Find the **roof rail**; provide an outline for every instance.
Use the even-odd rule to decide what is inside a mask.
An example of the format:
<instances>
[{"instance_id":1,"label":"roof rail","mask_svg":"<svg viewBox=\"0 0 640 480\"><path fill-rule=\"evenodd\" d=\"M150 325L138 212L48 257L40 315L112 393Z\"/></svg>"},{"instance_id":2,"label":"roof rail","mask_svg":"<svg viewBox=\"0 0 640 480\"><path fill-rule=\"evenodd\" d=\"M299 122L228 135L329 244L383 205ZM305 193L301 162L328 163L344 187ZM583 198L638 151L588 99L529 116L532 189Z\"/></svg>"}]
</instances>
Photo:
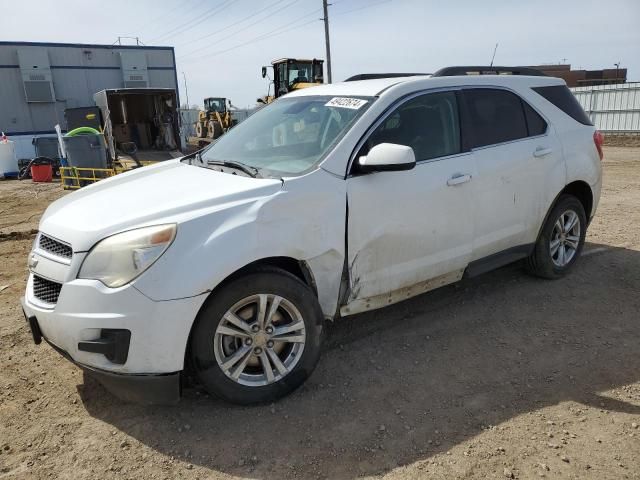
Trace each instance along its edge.
<instances>
[{"instance_id":1,"label":"roof rail","mask_svg":"<svg viewBox=\"0 0 640 480\"><path fill-rule=\"evenodd\" d=\"M453 76L480 75L516 75L539 76L546 76L542 71L528 67L521 67L517 66L513 67L495 66L453 66L443 68L437 71L433 75L434 77Z\"/></svg>"},{"instance_id":2,"label":"roof rail","mask_svg":"<svg viewBox=\"0 0 640 480\"><path fill-rule=\"evenodd\" d=\"M362 74L358 74L350 77L343 81L347 82L351 81L368 80L374 79L395 78L399 77L420 76L425 76L432 75L429 73L366 73Z\"/></svg>"}]
</instances>

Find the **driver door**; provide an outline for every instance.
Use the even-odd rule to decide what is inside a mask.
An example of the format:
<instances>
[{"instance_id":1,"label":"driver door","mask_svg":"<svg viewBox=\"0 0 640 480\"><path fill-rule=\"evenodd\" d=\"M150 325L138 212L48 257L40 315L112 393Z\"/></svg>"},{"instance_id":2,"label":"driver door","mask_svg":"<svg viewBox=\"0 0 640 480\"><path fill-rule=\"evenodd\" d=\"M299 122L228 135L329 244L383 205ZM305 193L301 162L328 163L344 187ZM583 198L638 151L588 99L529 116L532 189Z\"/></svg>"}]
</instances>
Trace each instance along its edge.
<instances>
[{"instance_id":1,"label":"driver door","mask_svg":"<svg viewBox=\"0 0 640 480\"><path fill-rule=\"evenodd\" d=\"M356 165L347 181L348 209L348 262L350 293L342 314L351 314L389 304L459 279L468 263L472 254L473 212L471 195L475 173L475 164L471 153L462 151L456 92L438 92L416 96L404 102L380 122L370 135L355 160L379 143L393 143L413 147L417 164L412 170L358 174Z\"/></svg>"}]
</instances>

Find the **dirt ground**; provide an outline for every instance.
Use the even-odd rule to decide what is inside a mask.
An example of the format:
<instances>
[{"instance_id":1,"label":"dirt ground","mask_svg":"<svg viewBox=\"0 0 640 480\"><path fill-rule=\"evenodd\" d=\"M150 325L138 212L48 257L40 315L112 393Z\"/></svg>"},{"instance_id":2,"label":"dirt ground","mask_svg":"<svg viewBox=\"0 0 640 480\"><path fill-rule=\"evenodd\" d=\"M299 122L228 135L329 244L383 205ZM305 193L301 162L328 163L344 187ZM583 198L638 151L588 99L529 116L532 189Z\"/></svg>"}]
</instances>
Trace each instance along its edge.
<instances>
[{"instance_id":1,"label":"dirt ground","mask_svg":"<svg viewBox=\"0 0 640 480\"><path fill-rule=\"evenodd\" d=\"M605 179L601 205L589 232L584 256L570 276L555 282L528 277L516 264L375 312L347 319L329 326L326 347L316 372L300 390L274 405L236 408L190 388L178 406L149 408L121 403L46 345L34 346L20 310L19 299L25 286L26 260L40 214L51 200L63 195L59 186L10 181L0 183L0 478L125 479L328 478L384 477L390 479L519 478L640 479L640 192L640 148L606 148Z\"/></svg>"}]
</instances>

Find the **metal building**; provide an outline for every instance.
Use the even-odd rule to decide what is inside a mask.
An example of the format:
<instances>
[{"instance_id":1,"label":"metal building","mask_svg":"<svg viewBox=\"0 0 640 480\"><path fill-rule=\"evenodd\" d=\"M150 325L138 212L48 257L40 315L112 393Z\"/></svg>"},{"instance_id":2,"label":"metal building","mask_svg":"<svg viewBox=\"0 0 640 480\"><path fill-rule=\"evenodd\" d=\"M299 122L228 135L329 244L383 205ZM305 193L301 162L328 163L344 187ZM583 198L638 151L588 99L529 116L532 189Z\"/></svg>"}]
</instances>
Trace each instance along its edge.
<instances>
[{"instance_id":1,"label":"metal building","mask_svg":"<svg viewBox=\"0 0 640 480\"><path fill-rule=\"evenodd\" d=\"M539 65L530 67L543 72L548 76L562 78L566 82L569 87L577 87L616 84L624 84L627 80L627 69L618 67L598 70L583 70L585 69L572 70L570 64L553 64L549 65Z\"/></svg>"},{"instance_id":2,"label":"metal building","mask_svg":"<svg viewBox=\"0 0 640 480\"><path fill-rule=\"evenodd\" d=\"M0 128L15 142L17 158L31 158L34 154L32 139L37 136L55 136L54 126L58 124L66 131L65 109L91 106L95 105L93 97L96 92L107 89L120 88L139 88L146 87L175 89L178 95L178 87L174 51L173 47L108 45L1 41L0 46Z\"/></svg>"}]
</instances>

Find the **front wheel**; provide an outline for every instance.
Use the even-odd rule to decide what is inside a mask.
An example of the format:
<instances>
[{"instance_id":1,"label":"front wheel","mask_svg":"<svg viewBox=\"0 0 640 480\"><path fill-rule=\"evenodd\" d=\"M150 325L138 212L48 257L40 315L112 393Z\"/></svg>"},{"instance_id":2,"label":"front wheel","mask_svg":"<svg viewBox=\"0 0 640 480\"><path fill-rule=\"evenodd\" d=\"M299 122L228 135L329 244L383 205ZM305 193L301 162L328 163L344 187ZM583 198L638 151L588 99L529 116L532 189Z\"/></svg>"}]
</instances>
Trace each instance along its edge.
<instances>
[{"instance_id":1,"label":"front wheel","mask_svg":"<svg viewBox=\"0 0 640 480\"><path fill-rule=\"evenodd\" d=\"M191 359L197 377L208 392L233 403L246 404L270 402L289 393L302 384L312 372L319 359L323 317L314 293L296 277L280 269L269 269L240 277L232 281L213 294L200 312L191 336Z\"/></svg>"},{"instance_id":2,"label":"front wheel","mask_svg":"<svg viewBox=\"0 0 640 480\"><path fill-rule=\"evenodd\" d=\"M217 121L215 120L210 120L208 124L207 138L216 139L218 138L224 133L222 125Z\"/></svg>"},{"instance_id":3,"label":"front wheel","mask_svg":"<svg viewBox=\"0 0 640 480\"><path fill-rule=\"evenodd\" d=\"M566 274L576 262L582 250L585 240L587 223L583 205L577 198L571 195L562 195L550 213L536 243L533 254L527 260L527 269L532 273L540 277L552 279L559 278Z\"/></svg>"}]
</instances>

